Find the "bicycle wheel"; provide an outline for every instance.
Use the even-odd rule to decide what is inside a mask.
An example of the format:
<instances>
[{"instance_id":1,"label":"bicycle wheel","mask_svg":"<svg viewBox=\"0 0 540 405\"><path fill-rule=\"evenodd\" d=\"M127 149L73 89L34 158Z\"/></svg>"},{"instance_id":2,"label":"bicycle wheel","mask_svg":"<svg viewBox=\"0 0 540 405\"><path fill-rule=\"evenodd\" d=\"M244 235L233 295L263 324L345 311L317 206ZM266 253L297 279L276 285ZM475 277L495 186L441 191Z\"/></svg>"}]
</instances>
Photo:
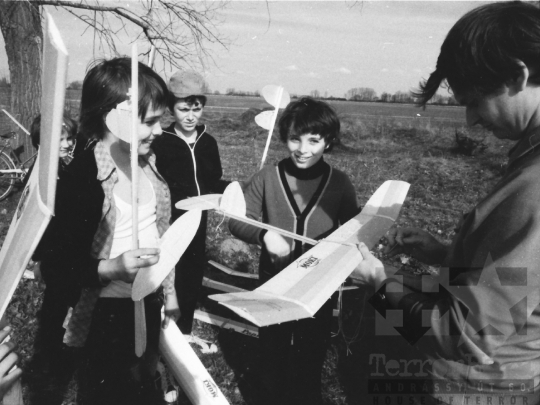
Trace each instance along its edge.
<instances>
[{"instance_id":1,"label":"bicycle wheel","mask_svg":"<svg viewBox=\"0 0 540 405\"><path fill-rule=\"evenodd\" d=\"M6 154L3 151L0 155L0 201L1 201L8 197L12 190L15 182L15 178L13 173L3 173L3 170L11 170L15 169L15 165L10 157Z\"/></svg>"}]
</instances>

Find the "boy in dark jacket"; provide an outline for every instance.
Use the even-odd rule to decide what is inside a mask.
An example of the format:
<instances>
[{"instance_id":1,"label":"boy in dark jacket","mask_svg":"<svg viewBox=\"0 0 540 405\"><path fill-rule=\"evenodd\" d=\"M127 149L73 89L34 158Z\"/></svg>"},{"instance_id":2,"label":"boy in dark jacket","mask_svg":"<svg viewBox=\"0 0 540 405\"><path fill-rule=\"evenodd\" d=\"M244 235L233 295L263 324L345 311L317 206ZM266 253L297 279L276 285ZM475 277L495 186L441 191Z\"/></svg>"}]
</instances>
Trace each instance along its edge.
<instances>
[{"instance_id":1,"label":"boy in dark jacket","mask_svg":"<svg viewBox=\"0 0 540 405\"><path fill-rule=\"evenodd\" d=\"M213 193L222 193L226 182L221 181L222 170L218 147L215 139L207 133L205 125L198 125L207 99L202 93L204 81L200 75L192 71L178 71L171 78L169 84L170 96L168 106L175 119L174 123L164 130L162 136L153 141L152 148L156 155L156 167L170 187L172 211L171 223L186 211L175 209L176 202L189 197ZM203 278L203 273L206 263L205 252L207 213L203 212L201 223L193 240L176 266L176 277L175 284L181 311L181 316L178 322L179 328L189 341L201 344L199 339L191 335L194 313Z\"/></svg>"}]
</instances>

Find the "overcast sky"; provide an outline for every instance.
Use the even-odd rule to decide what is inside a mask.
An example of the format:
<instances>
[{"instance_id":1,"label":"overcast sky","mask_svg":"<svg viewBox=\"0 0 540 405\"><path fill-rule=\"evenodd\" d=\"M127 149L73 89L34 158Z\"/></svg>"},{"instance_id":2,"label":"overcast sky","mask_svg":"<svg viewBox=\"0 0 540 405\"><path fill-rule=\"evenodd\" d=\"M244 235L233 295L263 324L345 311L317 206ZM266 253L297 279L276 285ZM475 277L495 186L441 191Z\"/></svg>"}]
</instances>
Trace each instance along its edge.
<instances>
[{"instance_id":1,"label":"overcast sky","mask_svg":"<svg viewBox=\"0 0 540 405\"><path fill-rule=\"evenodd\" d=\"M434 69L440 46L447 32L462 14L483 3L475 1L464 2L450 1L346 1L279 1L275 2L253 1L232 1L221 13L220 33L232 42L228 50L218 46L211 47L216 64L208 64L204 73L211 89L223 92L228 88L253 92L269 84L281 84L292 94L307 94L316 89L323 95L342 97L348 89L356 87L372 87L379 95L383 92L406 91L414 87ZM70 54L69 81L82 80L87 65L95 56L102 57L102 53L93 46L92 32L84 32L84 25L69 14L47 7L57 22ZM0 76L7 76L8 70L3 43L1 41ZM124 37L122 51L129 54L129 38ZM171 71L161 71L164 77L170 76Z\"/></svg>"}]
</instances>

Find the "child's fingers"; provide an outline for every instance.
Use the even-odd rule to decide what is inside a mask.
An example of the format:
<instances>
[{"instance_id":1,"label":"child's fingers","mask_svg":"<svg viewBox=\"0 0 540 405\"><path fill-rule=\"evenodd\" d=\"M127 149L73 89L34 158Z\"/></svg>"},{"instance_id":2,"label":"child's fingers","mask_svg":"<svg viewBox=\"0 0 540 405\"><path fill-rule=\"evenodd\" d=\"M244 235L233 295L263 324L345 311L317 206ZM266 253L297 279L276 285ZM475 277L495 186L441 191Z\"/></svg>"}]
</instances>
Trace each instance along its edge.
<instances>
[{"instance_id":1,"label":"child's fingers","mask_svg":"<svg viewBox=\"0 0 540 405\"><path fill-rule=\"evenodd\" d=\"M10 352L7 356L0 361L0 377L1 377L7 374L16 364L18 360L18 356L15 352ZM12 371L16 373L16 370Z\"/></svg>"},{"instance_id":2,"label":"child's fingers","mask_svg":"<svg viewBox=\"0 0 540 405\"><path fill-rule=\"evenodd\" d=\"M159 261L159 255L154 255L156 256L153 256L145 258L139 258L137 263L137 267L142 268L151 266L155 264Z\"/></svg>"},{"instance_id":3,"label":"child's fingers","mask_svg":"<svg viewBox=\"0 0 540 405\"><path fill-rule=\"evenodd\" d=\"M10 326L6 326L4 329L0 330L0 344L2 344L7 337L11 331L11 327Z\"/></svg>"},{"instance_id":4,"label":"child's fingers","mask_svg":"<svg viewBox=\"0 0 540 405\"><path fill-rule=\"evenodd\" d=\"M0 345L0 361L5 358L13 351L16 346L15 343L11 342L7 342Z\"/></svg>"},{"instance_id":5,"label":"child's fingers","mask_svg":"<svg viewBox=\"0 0 540 405\"><path fill-rule=\"evenodd\" d=\"M1 383L1 385L5 395L17 380L19 380L22 375L22 369L16 366L13 370L6 375L1 378L2 385Z\"/></svg>"},{"instance_id":6,"label":"child's fingers","mask_svg":"<svg viewBox=\"0 0 540 405\"><path fill-rule=\"evenodd\" d=\"M159 255L160 251L160 249L158 248L142 248L131 251L138 257L147 256L152 256Z\"/></svg>"}]
</instances>

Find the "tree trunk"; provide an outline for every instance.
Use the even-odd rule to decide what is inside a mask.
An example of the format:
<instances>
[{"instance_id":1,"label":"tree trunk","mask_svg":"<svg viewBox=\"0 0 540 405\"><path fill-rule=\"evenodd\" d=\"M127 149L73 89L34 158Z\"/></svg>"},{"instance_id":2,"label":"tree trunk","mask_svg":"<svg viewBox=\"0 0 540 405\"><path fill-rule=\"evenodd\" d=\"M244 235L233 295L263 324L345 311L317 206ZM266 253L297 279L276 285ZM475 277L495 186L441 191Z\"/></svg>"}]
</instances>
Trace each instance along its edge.
<instances>
[{"instance_id":1,"label":"tree trunk","mask_svg":"<svg viewBox=\"0 0 540 405\"><path fill-rule=\"evenodd\" d=\"M43 35L39 7L29 1L10 1L0 0L0 28L4 38L10 73L11 93L11 113L28 130L33 119L40 111L41 93L42 49ZM19 148L21 159L27 159L34 151L31 142L30 137L20 131L14 148Z\"/></svg>"}]
</instances>

